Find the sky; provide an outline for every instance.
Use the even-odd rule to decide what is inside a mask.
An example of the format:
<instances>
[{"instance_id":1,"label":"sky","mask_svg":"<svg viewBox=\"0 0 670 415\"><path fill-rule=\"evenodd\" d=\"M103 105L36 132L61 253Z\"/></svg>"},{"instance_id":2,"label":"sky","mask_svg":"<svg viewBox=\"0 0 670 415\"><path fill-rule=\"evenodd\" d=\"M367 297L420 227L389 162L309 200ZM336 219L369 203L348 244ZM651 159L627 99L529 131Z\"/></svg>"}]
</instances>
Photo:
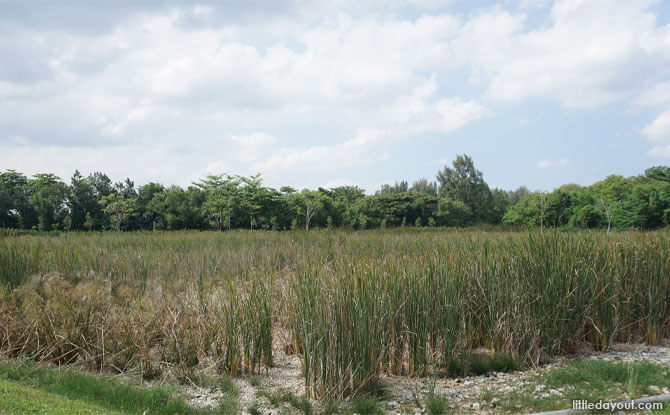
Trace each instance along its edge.
<instances>
[{"instance_id":1,"label":"sky","mask_svg":"<svg viewBox=\"0 0 670 415\"><path fill-rule=\"evenodd\" d=\"M383 184L402 180L435 179L436 172L460 154L469 154L491 187L514 189L523 184L534 190L550 190L566 183L590 184L613 174L636 176L651 166L670 165L670 1L530 0L481 1L449 0L233 1L200 2L131 1L0 1L0 170L12 169L31 175L40 172L56 173L67 183L76 168L85 175L100 170L117 182L129 176L138 185L153 182L186 186L208 174L262 174L265 186L307 188L357 185L372 193Z\"/></svg>"}]
</instances>

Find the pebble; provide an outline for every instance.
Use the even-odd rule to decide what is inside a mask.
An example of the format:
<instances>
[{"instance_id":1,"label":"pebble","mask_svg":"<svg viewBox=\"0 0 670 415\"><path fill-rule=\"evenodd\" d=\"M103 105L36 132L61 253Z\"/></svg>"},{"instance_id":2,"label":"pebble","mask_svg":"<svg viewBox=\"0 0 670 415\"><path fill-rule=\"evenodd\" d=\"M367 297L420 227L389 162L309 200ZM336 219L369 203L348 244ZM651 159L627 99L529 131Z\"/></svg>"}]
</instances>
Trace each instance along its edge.
<instances>
[{"instance_id":1,"label":"pebble","mask_svg":"<svg viewBox=\"0 0 670 415\"><path fill-rule=\"evenodd\" d=\"M571 384L551 390L546 384L537 384L533 376L538 373L538 370L510 372L491 372L486 376L475 376L452 379L438 379L435 392L444 396L451 411L475 414L496 413L506 396L518 392L534 392L537 397L546 399L569 395L575 389ZM659 364L670 365L670 347L640 345L616 344L611 351L587 352L581 356L596 360L622 362L646 360ZM397 389L393 397L384 402L380 402L381 406L390 413L399 413L403 410L415 415L422 415L426 413L425 400L431 389L425 389L429 383L403 380L402 389ZM191 392L189 402L201 407L211 407L217 400L220 391L198 389ZM653 385L648 388L651 394L667 393L668 389ZM552 363L539 369L541 371L547 368L563 366L565 360L559 358ZM493 397L482 402L482 391L489 391ZM413 405L418 398L424 409ZM517 404L518 411L523 409L521 405ZM663 375L670 375L669 371Z\"/></svg>"},{"instance_id":2,"label":"pebble","mask_svg":"<svg viewBox=\"0 0 670 415\"><path fill-rule=\"evenodd\" d=\"M403 393L402 400L405 402L409 402L414 400L414 395L413 391L409 390L405 390Z\"/></svg>"}]
</instances>

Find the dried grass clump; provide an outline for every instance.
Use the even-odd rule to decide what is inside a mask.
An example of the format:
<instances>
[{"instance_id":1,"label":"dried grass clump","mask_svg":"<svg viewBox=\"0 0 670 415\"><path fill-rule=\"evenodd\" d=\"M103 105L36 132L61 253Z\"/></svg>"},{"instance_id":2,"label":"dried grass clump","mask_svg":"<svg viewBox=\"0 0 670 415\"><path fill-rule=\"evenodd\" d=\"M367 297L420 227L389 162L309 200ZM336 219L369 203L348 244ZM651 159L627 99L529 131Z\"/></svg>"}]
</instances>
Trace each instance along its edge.
<instances>
[{"instance_id":1,"label":"dried grass clump","mask_svg":"<svg viewBox=\"0 0 670 415\"><path fill-rule=\"evenodd\" d=\"M229 362L211 365L230 374L257 371L261 365L271 365L272 360L270 323L272 310L270 305L256 309L254 304L244 303L240 307L234 295L238 292L248 295L244 287L234 292L212 286L207 293L188 283L175 284L168 289L142 290L120 283L110 288L107 282L99 280L82 281L73 284L54 273L24 284L7 295L0 304L0 350L10 356L29 356L39 360L62 364L75 362L89 365L96 370L109 369L120 371L138 370L145 378L159 376L167 370L181 379L187 377L205 359L215 362ZM231 304L235 304L235 318L226 320L225 315Z\"/></svg>"}]
</instances>

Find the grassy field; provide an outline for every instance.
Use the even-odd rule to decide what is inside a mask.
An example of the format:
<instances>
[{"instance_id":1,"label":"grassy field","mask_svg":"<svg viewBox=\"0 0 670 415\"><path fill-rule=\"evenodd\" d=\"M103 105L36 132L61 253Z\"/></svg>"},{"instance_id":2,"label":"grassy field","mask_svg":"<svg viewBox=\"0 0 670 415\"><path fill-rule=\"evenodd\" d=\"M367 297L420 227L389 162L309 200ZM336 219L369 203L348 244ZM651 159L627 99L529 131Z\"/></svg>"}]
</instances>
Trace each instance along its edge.
<instances>
[{"instance_id":1,"label":"grassy field","mask_svg":"<svg viewBox=\"0 0 670 415\"><path fill-rule=\"evenodd\" d=\"M197 409L187 405L177 392L169 388L156 386L146 387L124 383L109 377L84 373L75 370L71 367L52 367L25 360L0 361L0 413L19 414L28 413L49 414L156 414L231 415L237 413L237 407L229 400L224 400L220 407L209 410Z\"/></svg>"},{"instance_id":2,"label":"grassy field","mask_svg":"<svg viewBox=\"0 0 670 415\"><path fill-rule=\"evenodd\" d=\"M108 413L115 415L121 413L84 402L31 388L16 382L12 382L0 379L0 411L9 414L24 414L28 413L35 414L64 415L71 414L88 415Z\"/></svg>"},{"instance_id":3,"label":"grassy field","mask_svg":"<svg viewBox=\"0 0 670 415\"><path fill-rule=\"evenodd\" d=\"M0 352L11 357L25 356L59 364L76 362L93 370L133 371L148 379L170 374L178 379L194 379L205 365L218 374L256 373L273 362L273 344L282 339L282 349L296 352L301 359L307 395L340 397L363 392L382 373L416 375L476 372L468 357L473 349L485 347L501 362L523 365L540 363L555 355L575 352L583 340L602 350L615 340L656 344L670 333L670 235L666 232L622 234L586 233L500 233L400 229L363 232L328 231L292 232L195 232L0 236Z\"/></svg>"}]
</instances>

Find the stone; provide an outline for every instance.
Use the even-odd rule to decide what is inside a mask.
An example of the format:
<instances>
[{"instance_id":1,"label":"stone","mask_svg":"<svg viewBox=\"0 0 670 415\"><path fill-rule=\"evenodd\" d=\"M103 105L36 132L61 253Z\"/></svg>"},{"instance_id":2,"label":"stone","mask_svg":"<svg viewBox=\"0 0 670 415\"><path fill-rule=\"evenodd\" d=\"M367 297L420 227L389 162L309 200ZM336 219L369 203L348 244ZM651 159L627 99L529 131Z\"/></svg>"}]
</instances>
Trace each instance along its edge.
<instances>
[{"instance_id":1,"label":"stone","mask_svg":"<svg viewBox=\"0 0 670 415\"><path fill-rule=\"evenodd\" d=\"M550 395L555 396L560 396L561 394L561 392L555 389L550 389L549 392Z\"/></svg>"},{"instance_id":2,"label":"stone","mask_svg":"<svg viewBox=\"0 0 670 415\"><path fill-rule=\"evenodd\" d=\"M490 403L493 407L497 406L500 402L500 398L495 397L491 399Z\"/></svg>"},{"instance_id":3,"label":"stone","mask_svg":"<svg viewBox=\"0 0 670 415\"><path fill-rule=\"evenodd\" d=\"M544 391L546 389L546 385L542 384L540 384L535 387L535 392L538 393Z\"/></svg>"},{"instance_id":4,"label":"stone","mask_svg":"<svg viewBox=\"0 0 670 415\"><path fill-rule=\"evenodd\" d=\"M405 390L404 389L402 398L404 402L414 401L414 395L413 391L409 390Z\"/></svg>"}]
</instances>

